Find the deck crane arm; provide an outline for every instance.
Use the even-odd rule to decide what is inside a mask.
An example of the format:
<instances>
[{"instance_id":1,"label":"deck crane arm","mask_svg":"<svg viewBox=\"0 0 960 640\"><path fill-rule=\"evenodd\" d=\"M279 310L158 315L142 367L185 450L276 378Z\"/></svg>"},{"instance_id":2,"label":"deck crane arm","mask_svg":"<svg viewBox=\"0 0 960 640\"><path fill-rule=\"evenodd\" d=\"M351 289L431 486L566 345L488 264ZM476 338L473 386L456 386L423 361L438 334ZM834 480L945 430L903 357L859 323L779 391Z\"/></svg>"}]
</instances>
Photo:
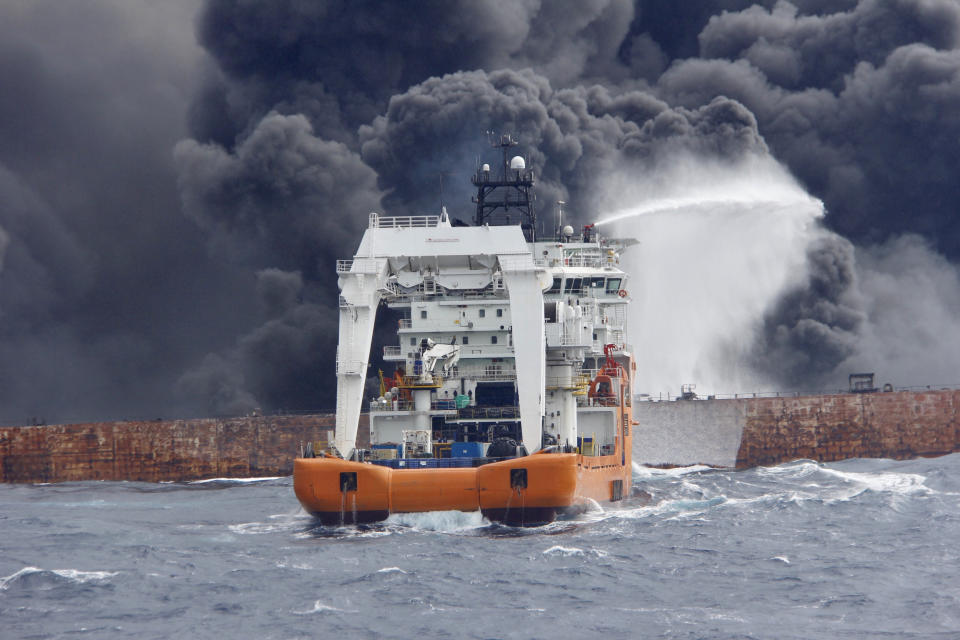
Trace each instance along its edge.
<instances>
[{"instance_id":1,"label":"deck crane arm","mask_svg":"<svg viewBox=\"0 0 960 640\"><path fill-rule=\"evenodd\" d=\"M460 352L460 346L455 344L438 344L427 338L426 344L421 356L424 373L430 374L434 373L439 364L441 369L437 372L446 372L458 363Z\"/></svg>"}]
</instances>

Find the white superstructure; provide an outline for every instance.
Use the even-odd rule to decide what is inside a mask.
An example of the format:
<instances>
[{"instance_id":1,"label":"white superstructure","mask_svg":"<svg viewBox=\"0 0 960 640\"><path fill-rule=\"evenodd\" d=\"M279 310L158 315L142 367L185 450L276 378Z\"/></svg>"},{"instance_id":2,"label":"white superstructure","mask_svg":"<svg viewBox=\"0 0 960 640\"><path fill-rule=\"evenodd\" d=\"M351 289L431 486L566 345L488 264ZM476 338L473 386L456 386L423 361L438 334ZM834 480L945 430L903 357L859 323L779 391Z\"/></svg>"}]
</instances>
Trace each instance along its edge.
<instances>
[{"instance_id":1,"label":"white superstructure","mask_svg":"<svg viewBox=\"0 0 960 640\"><path fill-rule=\"evenodd\" d=\"M484 443L513 439L531 453L547 445L594 450L596 455L613 448L616 428L615 409L604 402L602 385L586 392L607 360L628 350L626 328L627 276L619 267L619 253L628 243L600 240L589 225L576 235L569 226L550 239L533 239L534 218L527 224L489 225L479 213L480 226L453 226L444 210L440 216L389 218L373 214L354 259L337 263L340 289L340 340L337 356L337 420L334 445L343 457L354 457L359 415L364 407L370 410L371 444L375 447L398 446L430 452L439 443L466 442ZM386 371L387 392L375 399L363 398L376 310L382 303L399 312L396 343L384 347L383 360L401 372ZM478 210L484 208L484 194L498 187L532 184L532 175L517 155L499 180L491 180L488 166L481 167L474 179L480 190Z\"/></svg>"}]
</instances>

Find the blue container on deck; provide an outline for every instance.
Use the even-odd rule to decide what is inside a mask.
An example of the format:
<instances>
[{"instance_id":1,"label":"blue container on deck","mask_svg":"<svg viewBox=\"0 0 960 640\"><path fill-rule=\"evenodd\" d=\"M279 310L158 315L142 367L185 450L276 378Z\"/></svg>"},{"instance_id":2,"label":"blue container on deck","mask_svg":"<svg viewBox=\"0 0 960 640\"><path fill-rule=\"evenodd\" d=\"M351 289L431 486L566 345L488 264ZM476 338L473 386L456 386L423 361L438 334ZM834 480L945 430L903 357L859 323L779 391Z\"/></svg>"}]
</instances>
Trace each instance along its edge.
<instances>
[{"instance_id":1,"label":"blue container on deck","mask_svg":"<svg viewBox=\"0 0 960 640\"><path fill-rule=\"evenodd\" d=\"M482 457L485 453L486 443L478 442L453 442L451 448L451 458L471 458Z\"/></svg>"},{"instance_id":2,"label":"blue container on deck","mask_svg":"<svg viewBox=\"0 0 960 640\"><path fill-rule=\"evenodd\" d=\"M433 468L437 468L439 459L433 458L405 458L400 461L400 468L414 469Z\"/></svg>"}]
</instances>

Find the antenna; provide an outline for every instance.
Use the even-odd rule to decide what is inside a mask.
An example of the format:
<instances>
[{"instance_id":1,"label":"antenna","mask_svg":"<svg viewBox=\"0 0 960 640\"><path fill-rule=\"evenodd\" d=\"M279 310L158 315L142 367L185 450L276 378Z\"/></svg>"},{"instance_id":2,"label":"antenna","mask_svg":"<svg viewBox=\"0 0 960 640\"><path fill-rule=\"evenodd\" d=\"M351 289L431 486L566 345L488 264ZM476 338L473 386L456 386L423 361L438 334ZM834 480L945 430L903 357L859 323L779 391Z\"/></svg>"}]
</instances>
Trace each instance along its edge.
<instances>
[{"instance_id":1,"label":"antenna","mask_svg":"<svg viewBox=\"0 0 960 640\"><path fill-rule=\"evenodd\" d=\"M509 150L519 144L510 134L504 134L495 139L492 131L487 131L491 146L501 150L502 158L502 171L500 176L492 176L488 165L484 164L470 180L477 188L477 195L472 199L477 205L475 223L478 227L487 224L504 224L511 225L512 221L511 210L515 209L519 211L519 221L525 237L530 243L536 240L537 225L532 190L534 182L533 172L526 167L526 162L520 154L509 159ZM503 198L498 200L492 198L495 191Z\"/></svg>"}]
</instances>

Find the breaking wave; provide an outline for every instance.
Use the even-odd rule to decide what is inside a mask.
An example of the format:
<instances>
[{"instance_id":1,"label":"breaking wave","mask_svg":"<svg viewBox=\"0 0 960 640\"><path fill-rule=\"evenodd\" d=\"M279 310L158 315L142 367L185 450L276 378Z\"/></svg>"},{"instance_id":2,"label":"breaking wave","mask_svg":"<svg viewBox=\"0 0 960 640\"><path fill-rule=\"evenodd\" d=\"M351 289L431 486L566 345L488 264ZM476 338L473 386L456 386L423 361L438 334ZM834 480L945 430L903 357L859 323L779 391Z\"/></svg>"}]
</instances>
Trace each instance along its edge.
<instances>
[{"instance_id":1,"label":"breaking wave","mask_svg":"<svg viewBox=\"0 0 960 640\"><path fill-rule=\"evenodd\" d=\"M50 570L29 566L0 579L0 590L4 591L13 588L17 588L33 590L44 590L72 584L106 584L111 577L118 575L118 572L100 571L85 571L74 569L54 569Z\"/></svg>"},{"instance_id":2,"label":"breaking wave","mask_svg":"<svg viewBox=\"0 0 960 640\"><path fill-rule=\"evenodd\" d=\"M0 486L4 532L0 570L0 607L3 611L2 637L64 637L84 628L97 637L295 637L319 635L335 628L343 637L414 637L445 626L458 632L446 637L503 637L506 629L523 629L525 637L547 637L577 626L585 638L633 637L641 627L650 637L783 637L796 638L875 637L879 628L893 637L946 637L943 629L955 630L960 601L955 589L953 540L960 536L960 454L916 461L860 460L824 464L803 460L773 467L736 471L697 467L634 470L634 491L626 499L544 527L521 529L488 523L477 513L398 514L378 525L324 527L298 509L289 481L236 483L216 491L197 491L195 485L164 485L160 492L128 483L35 487ZM96 501L123 504L123 509L97 507ZM897 600L891 593L917 594Z\"/></svg>"}]
</instances>

